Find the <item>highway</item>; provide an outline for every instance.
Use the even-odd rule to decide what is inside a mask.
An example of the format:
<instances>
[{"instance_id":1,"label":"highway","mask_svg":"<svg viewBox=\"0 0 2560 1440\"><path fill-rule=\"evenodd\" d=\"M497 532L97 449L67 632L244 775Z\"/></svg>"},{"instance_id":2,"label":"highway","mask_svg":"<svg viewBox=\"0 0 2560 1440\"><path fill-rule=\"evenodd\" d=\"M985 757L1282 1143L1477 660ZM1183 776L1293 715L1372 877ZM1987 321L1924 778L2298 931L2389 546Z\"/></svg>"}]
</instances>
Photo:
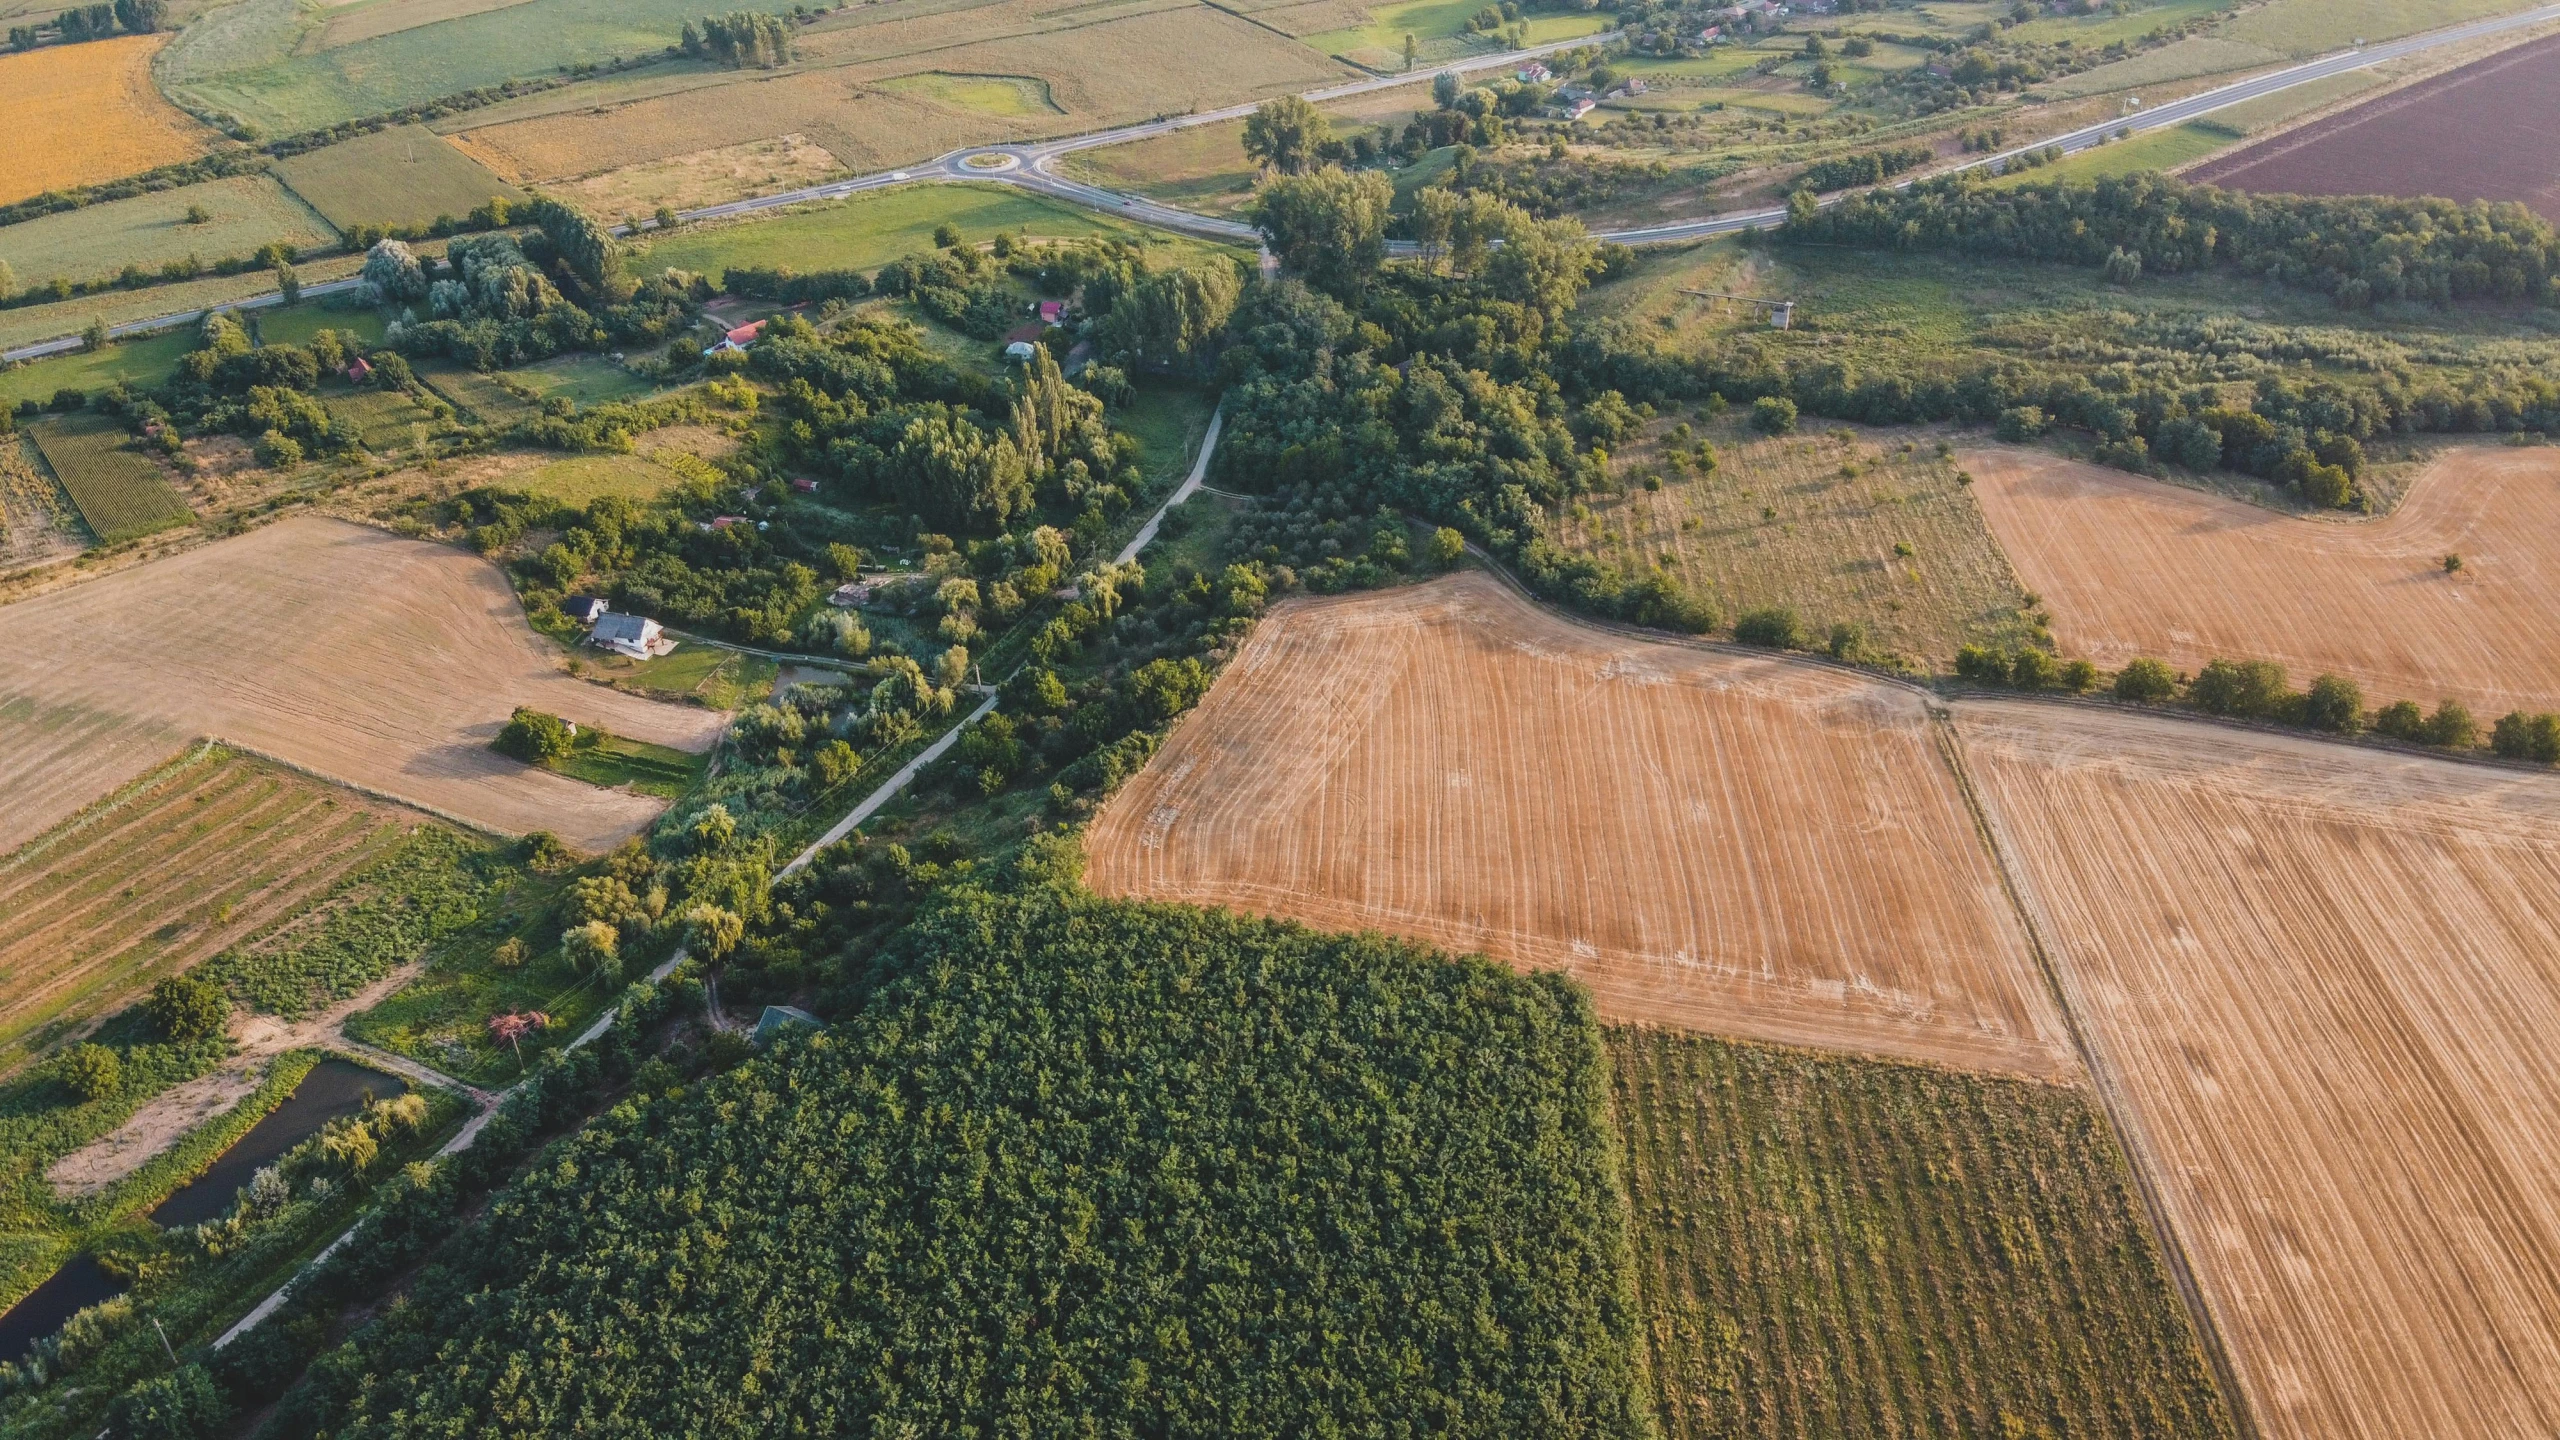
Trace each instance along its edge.
<instances>
[{"instance_id":1,"label":"highway","mask_svg":"<svg viewBox=\"0 0 2560 1440\"><path fill-rule=\"evenodd\" d=\"M914 166L683 212L680 221L717 220L913 183L964 181L1009 184L1159 228L1222 241L1257 243L1257 233L1242 221L1202 214L1061 176L1052 167L1059 157L1242 118L1257 108L1249 103L1055 139L966 148ZM2174 126L2228 107L2373 65L2560 19L2560 2L2510 14L2344 51L1933 172L1900 183L1987 167L2003 169L2023 153L2054 147L2075 154L2129 130L2137 133ZM1633 245L1679 243L1774 225L1785 216L1782 209L1759 209L1624 230L1595 232L1600 239ZM1547 54L1615 39L1614 31L1435 66L1429 74L1511 69ZM1361 79L1306 92L1304 98L1318 103L1422 82L1428 75L1417 73ZM109 334L117 339L199 322L206 311L200 308L110 326ZM83 343L75 334L0 352L0 361L30 360L75 350ZM304 297L318 297L351 289L359 282L349 279L304 286ZM272 291L218 308L253 309L282 303Z\"/></svg>"}]
</instances>

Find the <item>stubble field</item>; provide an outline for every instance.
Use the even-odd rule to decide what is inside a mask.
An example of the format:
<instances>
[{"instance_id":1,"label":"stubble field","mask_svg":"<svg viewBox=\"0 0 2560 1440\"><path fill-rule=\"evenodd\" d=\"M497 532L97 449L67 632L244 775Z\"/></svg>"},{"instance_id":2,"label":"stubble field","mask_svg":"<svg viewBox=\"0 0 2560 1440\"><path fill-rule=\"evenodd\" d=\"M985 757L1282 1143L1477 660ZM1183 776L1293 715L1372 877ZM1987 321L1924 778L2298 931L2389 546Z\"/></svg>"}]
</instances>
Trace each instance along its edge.
<instances>
[{"instance_id":1,"label":"stubble field","mask_svg":"<svg viewBox=\"0 0 2560 1440\"><path fill-rule=\"evenodd\" d=\"M2271 193L2438 196L2459 200L2516 201L2560 221L2560 112L2551 101L2560 90L2560 34L2514 48L2236 152L2196 170L2191 179L2235 189Z\"/></svg>"},{"instance_id":2,"label":"stubble field","mask_svg":"<svg viewBox=\"0 0 2560 1440\"><path fill-rule=\"evenodd\" d=\"M1992 530L2025 584L2050 610L2061 653L2111 666L2147 654L2191 670L2214 658L2274 660L2287 666L2298 686L2324 670L2357 679L2371 701L2456 699L2482 715L2560 708L2560 639L2547 620L2560 600L2560 450L2456 449L2432 463L2389 516L2365 522L2287 516L2228 498L2024 450L1988 449L1962 455ZM2447 554L2462 556L2459 574L2442 569Z\"/></svg>"},{"instance_id":3,"label":"stubble field","mask_svg":"<svg viewBox=\"0 0 2560 1440\"><path fill-rule=\"evenodd\" d=\"M504 832L550 829L579 849L605 849L649 822L664 802L589 786L503 759L486 747L515 705L529 704L635 738L699 752L715 737L722 718L709 711L655 704L570 678L527 626L502 576L484 562L457 551L332 521L299 519L0 608L0 845L13 847L153 766L192 738L214 737Z\"/></svg>"},{"instance_id":4,"label":"stubble field","mask_svg":"<svg viewBox=\"0 0 2560 1440\"><path fill-rule=\"evenodd\" d=\"M1406 590L1279 606L1150 765L1118 794L1089 832L1090 882L1100 893L1238 906L1334 929L1377 928L1530 966L1567 968L1592 988L1603 1016L2043 1075L2075 1073L2069 1042L1916 693L1805 665L1618 638L1555 618L1478 573Z\"/></svg>"},{"instance_id":5,"label":"stubble field","mask_svg":"<svg viewBox=\"0 0 2560 1440\"><path fill-rule=\"evenodd\" d=\"M9 128L6 144L0 144L0 203L9 203L53 189L103 181L186 159L203 150L203 128L160 96L152 81L151 60L167 37L149 34L49 47L0 56L0 97L6 97Z\"/></svg>"},{"instance_id":6,"label":"stubble field","mask_svg":"<svg viewBox=\"0 0 2560 1440\"><path fill-rule=\"evenodd\" d=\"M0 934L0 1071L54 1038L55 1023L106 1015L165 975L181 972L292 914L397 842L426 817L218 747L196 746L0 860L0 910L11 922Z\"/></svg>"},{"instance_id":7,"label":"stubble field","mask_svg":"<svg viewBox=\"0 0 2560 1440\"><path fill-rule=\"evenodd\" d=\"M1608 1034L1657 1411L1669 1440L1802 1440L1838 1436L2230 1437L2234 1428L2181 1299L2162 1264L2124 1158L2086 1089L1737 1043L1653 1028L1615 1027Z\"/></svg>"},{"instance_id":8,"label":"stubble field","mask_svg":"<svg viewBox=\"0 0 2560 1440\"><path fill-rule=\"evenodd\" d=\"M1960 703L1955 723L1993 825L2142 1168L2152 1177L2264 1435L2282 1440L2474 1440L2542 1433L2560 1410L2560 1154L2548 1141L2560 1085L2549 1042L2560 1015L2560 788L2547 777L2167 719L2017 702Z\"/></svg>"}]
</instances>

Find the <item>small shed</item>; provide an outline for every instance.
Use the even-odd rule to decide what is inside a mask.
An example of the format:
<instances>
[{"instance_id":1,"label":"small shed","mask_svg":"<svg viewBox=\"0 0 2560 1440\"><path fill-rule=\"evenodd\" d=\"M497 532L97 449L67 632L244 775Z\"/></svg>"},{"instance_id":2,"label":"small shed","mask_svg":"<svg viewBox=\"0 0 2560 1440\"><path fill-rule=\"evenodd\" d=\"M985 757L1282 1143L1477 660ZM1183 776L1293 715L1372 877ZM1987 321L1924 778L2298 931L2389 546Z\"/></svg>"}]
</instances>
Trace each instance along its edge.
<instances>
[{"instance_id":1,"label":"small shed","mask_svg":"<svg viewBox=\"0 0 2560 1440\"><path fill-rule=\"evenodd\" d=\"M350 383L363 384L370 380L373 374L373 369L365 358L358 356L346 367L345 374Z\"/></svg>"},{"instance_id":2,"label":"small shed","mask_svg":"<svg viewBox=\"0 0 2560 1440\"><path fill-rule=\"evenodd\" d=\"M819 483L816 479L808 477L793 477L790 481L790 487L797 492L807 494L816 494L820 487Z\"/></svg>"},{"instance_id":3,"label":"small shed","mask_svg":"<svg viewBox=\"0 0 2560 1440\"><path fill-rule=\"evenodd\" d=\"M604 598L588 596L569 596L560 605L561 613L580 624L593 624L611 608Z\"/></svg>"},{"instance_id":4,"label":"small shed","mask_svg":"<svg viewBox=\"0 0 2560 1440\"><path fill-rule=\"evenodd\" d=\"M1037 311L1038 317L1044 326L1052 327L1061 325L1065 322L1066 303L1062 300L1045 300L1038 303Z\"/></svg>"},{"instance_id":5,"label":"small shed","mask_svg":"<svg viewBox=\"0 0 2560 1440\"><path fill-rule=\"evenodd\" d=\"M660 625L653 620L635 615L608 613L598 617L590 633L589 642L634 659L647 659L663 652L660 647L666 645Z\"/></svg>"},{"instance_id":6,"label":"small shed","mask_svg":"<svg viewBox=\"0 0 2560 1440\"><path fill-rule=\"evenodd\" d=\"M764 1008L752 1034L753 1042L759 1046L765 1045L779 1035L794 1028L816 1030L825 1028L823 1022L811 1013L797 1007L782 1005L769 1005Z\"/></svg>"}]
</instances>

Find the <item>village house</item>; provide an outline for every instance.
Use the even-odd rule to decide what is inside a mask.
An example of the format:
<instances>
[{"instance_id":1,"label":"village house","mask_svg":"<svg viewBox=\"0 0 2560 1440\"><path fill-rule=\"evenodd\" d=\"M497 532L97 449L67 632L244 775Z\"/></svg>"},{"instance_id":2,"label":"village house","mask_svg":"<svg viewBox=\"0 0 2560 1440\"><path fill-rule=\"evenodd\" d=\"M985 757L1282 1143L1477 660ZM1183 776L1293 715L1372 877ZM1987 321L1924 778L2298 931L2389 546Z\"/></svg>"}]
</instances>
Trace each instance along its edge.
<instances>
[{"instance_id":1,"label":"village house","mask_svg":"<svg viewBox=\"0 0 2560 1440\"><path fill-rule=\"evenodd\" d=\"M593 624L610 609L609 603L602 598L589 596L569 596L558 606L562 614L580 624Z\"/></svg>"},{"instance_id":2,"label":"village house","mask_svg":"<svg viewBox=\"0 0 2560 1440\"><path fill-rule=\"evenodd\" d=\"M348 380L352 383L362 385L371 379L373 371L367 360L359 355L346 368L345 373Z\"/></svg>"},{"instance_id":3,"label":"village house","mask_svg":"<svg viewBox=\"0 0 2560 1440\"><path fill-rule=\"evenodd\" d=\"M1516 72L1516 79L1522 83L1542 83L1552 79L1552 72L1542 63L1533 61Z\"/></svg>"},{"instance_id":4,"label":"village house","mask_svg":"<svg viewBox=\"0 0 2560 1440\"><path fill-rule=\"evenodd\" d=\"M759 320L730 329L721 341L703 351L706 357L722 353L743 351L759 336L766 322Z\"/></svg>"},{"instance_id":5,"label":"village house","mask_svg":"<svg viewBox=\"0 0 2560 1440\"><path fill-rule=\"evenodd\" d=\"M661 627L656 621L635 615L607 613L599 617L590 633L589 643L633 659L648 659L672 649L674 645L664 638Z\"/></svg>"}]
</instances>

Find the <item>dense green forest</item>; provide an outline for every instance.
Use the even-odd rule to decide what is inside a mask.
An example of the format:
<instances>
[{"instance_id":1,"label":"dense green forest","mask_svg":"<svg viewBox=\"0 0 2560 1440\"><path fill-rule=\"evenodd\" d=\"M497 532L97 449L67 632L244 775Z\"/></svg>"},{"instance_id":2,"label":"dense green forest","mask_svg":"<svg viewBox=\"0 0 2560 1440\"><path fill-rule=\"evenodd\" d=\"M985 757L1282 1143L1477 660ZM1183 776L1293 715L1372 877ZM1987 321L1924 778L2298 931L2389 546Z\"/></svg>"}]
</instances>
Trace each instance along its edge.
<instances>
[{"instance_id":1,"label":"dense green forest","mask_svg":"<svg viewBox=\"0 0 2560 1440\"><path fill-rule=\"evenodd\" d=\"M1217 913L1103 901L1026 873L1004 895L958 887L877 958L870 997L830 1029L698 1086L621 1106L550 1155L491 1206L483 1233L456 1248L329 1365L299 1411L339 1438L505 1433L804 1434L1422 1434L1597 1437L1649 1435L1600 1039L1588 1002L1571 983L1367 937L1345 939ZM1071 865L1071 843L1041 853Z\"/></svg>"}]
</instances>

